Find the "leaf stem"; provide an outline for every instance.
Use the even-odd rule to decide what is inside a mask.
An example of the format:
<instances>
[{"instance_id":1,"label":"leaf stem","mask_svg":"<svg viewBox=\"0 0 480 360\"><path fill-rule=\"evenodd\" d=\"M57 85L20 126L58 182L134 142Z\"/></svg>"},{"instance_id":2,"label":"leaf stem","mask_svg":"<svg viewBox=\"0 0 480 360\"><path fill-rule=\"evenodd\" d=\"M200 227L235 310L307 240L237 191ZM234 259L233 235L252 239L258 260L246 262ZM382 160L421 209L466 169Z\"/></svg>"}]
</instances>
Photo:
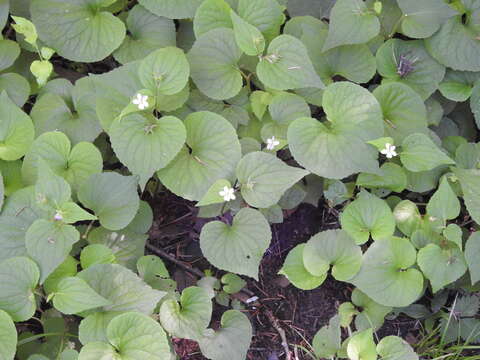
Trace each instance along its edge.
<instances>
[{"instance_id":1,"label":"leaf stem","mask_svg":"<svg viewBox=\"0 0 480 360\"><path fill-rule=\"evenodd\" d=\"M30 337L20 340L18 342L17 346L20 346L36 340L45 337L59 336L63 336L75 338L78 338L78 336L73 334L60 332L54 332L52 333L47 333L34 335Z\"/></svg>"}]
</instances>

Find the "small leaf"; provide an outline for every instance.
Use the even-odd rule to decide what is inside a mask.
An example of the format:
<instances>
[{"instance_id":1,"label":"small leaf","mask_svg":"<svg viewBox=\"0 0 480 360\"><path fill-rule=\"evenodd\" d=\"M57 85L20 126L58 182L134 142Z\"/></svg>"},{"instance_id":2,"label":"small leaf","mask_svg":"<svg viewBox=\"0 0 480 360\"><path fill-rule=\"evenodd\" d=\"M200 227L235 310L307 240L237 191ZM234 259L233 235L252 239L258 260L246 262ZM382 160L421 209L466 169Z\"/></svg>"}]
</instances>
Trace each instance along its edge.
<instances>
[{"instance_id":1,"label":"small leaf","mask_svg":"<svg viewBox=\"0 0 480 360\"><path fill-rule=\"evenodd\" d=\"M225 202L224 198L219 194L225 187L232 188L232 187L229 181L224 179L220 179L215 182L207 191L206 193L200 200L196 205L197 207L202 206L206 206L208 205L221 203Z\"/></svg>"},{"instance_id":2,"label":"small leaf","mask_svg":"<svg viewBox=\"0 0 480 360\"><path fill-rule=\"evenodd\" d=\"M223 275L221 279L221 281L224 285L223 286L223 290L228 293L230 294L234 294L239 292L242 288L244 288L247 283L240 277L238 275L230 273L226 273L228 274Z\"/></svg>"},{"instance_id":3,"label":"small leaf","mask_svg":"<svg viewBox=\"0 0 480 360\"><path fill-rule=\"evenodd\" d=\"M372 329L366 329L366 330L359 332L354 335L349 339L347 347L347 351L348 357L352 360L376 360L377 356L375 344L373 338L373 333Z\"/></svg>"},{"instance_id":4,"label":"small leaf","mask_svg":"<svg viewBox=\"0 0 480 360\"><path fill-rule=\"evenodd\" d=\"M475 285L480 279L480 264L478 261L478 257L480 254L480 232L475 232L470 235L467 241L465 247L465 259L468 266L469 271L472 285Z\"/></svg>"},{"instance_id":5,"label":"small leaf","mask_svg":"<svg viewBox=\"0 0 480 360\"><path fill-rule=\"evenodd\" d=\"M382 360L417 360L420 358L418 356L412 348L406 341L401 338L397 336L388 336L381 339L376 348L377 353L379 354Z\"/></svg>"},{"instance_id":6,"label":"small leaf","mask_svg":"<svg viewBox=\"0 0 480 360\"><path fill-rule=\"evenodd\" d=\"M454 219L459 216L460 212L460 203L456 195L450 186L448 181L445 176L440 182L440 184L436 192L432 196L429 201L426 208L428 214L444 221Z\"/></svg>"},{"instance_id":7,"label":"small leaf","mask_svg":"<svg viewBox=\"0 0 480 360\"><path fill-rule=\"evenodd\" d=\"M159 16L163 16L172 19L178 19L193 18L198 7L204 0L163 0L160 2L157 0L139 0L140 4L147 8L151 12Z\"/></svg>"},{"instance_id":8,"label":"small leaf","mask_svg":"<svg viewBox=\"0 0 480 360\"><path fill-rule=\"evenodd\" d=\"M43 285L44 290L48 295L56 291L58 284L63 278L75 276L77 273L77 269L78 261L73 257L69 255L62 264L61 264L48 276Z\"/></svg>"},{"instance_id":9,"label":"small leaf","mask_svg":"<svg viewBox=\"0 0 480 360\"><path fill-rule=\"evenodd\" d=\"M0 359L5 360L12 360L15 358L17 343L17 331L14 323L9 315L4 311L0 309Z\"/></svg>"},{"instance_id":10,"label":"small leaf","mask_svg":"<svg viewBox=\"0 0 480 360\"><path fill-rule=\"evenodd\" d=\"M232 21L235 38L238 45L243 52L250 56L256 56L262 54L265 48L265 40L261 32L255 27L244 20L240 17L231 9L230 16Z\"/></svg>"},{"instance_id":11,"label":"small leaf","mask_svg":"<svg viewBox=\"0 0 480 360\"><path fill-rule=\"evenodd\" d=\"M30 21L28 19L17 16L12 16L12 19L16 22L12 26L17 33L21 34L25 37L25 41L32 45L35 45L37 41L38 36L36 28L34 24Z\"/></svg>"},{"instance_id":12,"label":"small leaf","mask_svg":"<svg viewBox=\"0 0 480 360\"><path fill-rule=\"evenodd\" d=\"M82 269L86 269L93 265L100 264L104 264L115 263L116 259L112 249L102 244L92 244L83 248L80 257L80 261Z\"/></svg>"},{"instance_id":13,"label":"small leaf","mask_svg":"<svg viewBox=\"0 0 480 360\"><path fill-rule=\"evenodd\" d=\"M0 40L0 72L12 66L20 54L20 49L19 45L15 42L11 40Z\"/></svg>"},{"instance_id":14,"label":"small leaf","mask_svg":"<svg viewBox=\"0 0 480 360\"><path fill-rule=\"evenodd\" d=\"M91 214L83 209L74 202L65 202L58 208L57 212L61 217L63 222L67 224L72 224L80 221L93 220L97 220L97 217Z\"/></svg>"},{"instance_id":15,"label":"small leaf","mask_svg":"<svg viewBox=\"0 0 480 360\"><path fill-rule=\"evenodd\" d=\"M395 192L402 192L407 186L407 177L403 167L391 162L385 162L380 168L382 175L366 173L360 173L357 178L356 183L357 186L362 186L368 188L382 188L389 189Z\"/></svg>"},{"instance_id":16,"label":"small leaf","mask_svg":"<svg viewBox=\"0 0 480 360\"><path fill-rule=\"evenodd\" d=\"M197 9L193 22L193 27L196 39L209 31L218 28L232 28L232 23L230 16L231 6L224 0L205 0Z\"/></svg>"},{"instance_id":17,"label":"small leaf","mask_svg":"<svg viewBox=\"0 0 480 360\"><path fill-rule=\"evenodd\" d=\"M315 353L318 357L326 358L330 358L335 356L337 352L341 349L341 337L340 318L337 314L329 320L329 324L322 327L314 336L312 345Z\"/></svg>"},{"instance_id":18,"label":"small leaf","mask_svg":"<svg viewBox=\"0 0 480 360\"><path fill-rule=\"evenodd\" d=\"M30 65L30 70L35 77L39 86L39 87L43 87L47 82L49 78L53 71L53 66L51 62L47 60L44 60L40 61L36 60Z\"/></svg>"},{"instance_id":19,"label":"small leaf","mask_svg":"<svg viewBox=\"0 0 480 360\"><path fill-rule=\"evenodd\" d=\"M434 142L426 135L418 133L410 135L403 140L402 145L402 149L400 156L402 163L407 169L413 172L418 172L431 170L441 165L445 165L454 164L455 162L436 146Z\"/></svg>"},{"instance_id":20,"label":"small leaf","mask_svg":"<svg viewBox=\"0 0 480 360\"><path fill-rule=\"evenodd\" d=\"M463 192L463 196L465 204L470 216L475 220L475 222L480 224L480 170L474 169L468 169L452 168L455 175L458 179L460 183Z\"/></svg>"}]
</instances>

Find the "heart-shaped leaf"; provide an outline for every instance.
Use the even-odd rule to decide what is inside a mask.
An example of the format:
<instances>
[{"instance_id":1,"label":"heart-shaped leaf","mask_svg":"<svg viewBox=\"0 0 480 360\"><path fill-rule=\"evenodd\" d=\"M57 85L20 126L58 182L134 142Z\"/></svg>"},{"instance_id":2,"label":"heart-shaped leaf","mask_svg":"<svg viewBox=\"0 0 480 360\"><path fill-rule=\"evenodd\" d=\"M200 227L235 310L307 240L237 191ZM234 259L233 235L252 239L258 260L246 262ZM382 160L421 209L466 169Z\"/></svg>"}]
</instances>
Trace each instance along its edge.
<instances>
[{"instance_id":1,"label":"heart-shaped leaf","mask_svg":"<svg viewBox=\"0 0 480 360\"><path fill-rule=\"evenodd\" d=\"M314 336L312 345L315 353L319 357L330 358L335 356L337 352L341 349L341 337L340 318L337 314L329 320L329 324L322 327Z\"/></svg>"},{"instance_id":2,"label":"heart-shaped leaf","mask_svg":"<svg viewBox=\"0 0 480 360\"><path fill-rule=\"evenodd\" d=\"M247 316L238 310L228 310L221 316L221 328L217 331L211 331L199 340L199 344L203 355L213 360L244 360L250 345L250 341L253 333L251 324Z\"/></svg>"},{"instance_id":3,"label":"heart-shaped leaf","mask_svg":"<svg viewBox=\"0 0 480 360\"><path fill-rule=\"evenodd\" d=\"M159 16L163 16L172 19L176 19L193 18L198 7L204 0L164 0L160 1L156 0L140 0L139 3L153 13Z\"/></svg>"},{"instance_id":4,"label":"heart-shaped leaf","mask_svg":"<svg viewBox=\"0 0 480 360\"><path fill-rule=\"evenodd\" d=\"M212 302L206 290L200 287L191 286L183 290L180 299L180 304L173 299L168 299L163 302L160 308L160 320L162 325L169 334L173 336L192 339L196 340L202 337L211 319L212 309Z\"/></svg>"},{"instance_id":5,"label":"heart-shaped leaf","mask_svg":"<svg viewBox=\"0 0 480 360\"><path fill-rule=\"evenodd\" d=\"M240 144L235 130L229 122L221 116L211 112L202 111L188 115L184 122L187 133L186 144L168 166L158 171L157 174L161 182L170 190L176 194L190 200L200 200L214 183L220 179L232 179L234 170L241 156Z\"/></svg>"},{"instance_id":6,"label":"heart-shaped leaf","mask_svg":"<svg viewBox=\"0 0 480 360\"><path fill-rule=\"evenodd\" d=\"M444 221L449 220L455 219L460 213L460 203L456 195L449 184L447 178L443 178L440 182L440 184L436 192L432 196L429 201L427 205L427 213L431 216L433 216Z\"/></svg>"},{"instance_id":7,"label":"heart-shaped leaf","mask_svg":"<svg viewBox=\"0 0 480 360\"><path fill-rule=\"evenodd\" d=\"M377 303L370 298L359 290L360 289L355 289L352 293L351 298L353 304L362 310L356 315L355 320L355 326L358 331L361 331L366 329L371 328L375 331L383 325L385 316L392 311L391 307L381 305Z\"/></svg>"},{"instance_id":8,"label":"heart-shaped leaf","mask_svg":"<svg viewBox=\"0 0 480 360\"><path fill-rule=\"evenodd\" d=\"M444 78L439 87L441 94L448 99L453 101L462 102L468 100L472 94L472 91L476 82L479 78L479 74L475 72L460 71L456 71L448 69Z\"/></svg>"},{"instance_id":9,"label":"heart-shaped leaf","mask_svg":"<svg viewBox=\"0 0 480 360\"><path fill-rule=\"evenodd\" d=\"M367 329L353 335L348 341L347 350L348 357L352 360L376 360L377 356L375 344L373 338L373 329Z\"/></svg>"},{"instance_id":10,"label":"heart-shaped leaf","mask_svg":"<svg viewBox=\"0 0 480 360\"><path fill-rule=\"evenodd\" d=\"M0 263L0 310L6 311L14 321L25 321L31 318L34 314L36 310L36 304L33 292L38 283L40 277L40 273L36 264L28 258L24 257L15 257L6 260Z\"/></svg>"},{"instance_id":11,"label":"heart-shaped leaf","mask_svg":"<svg viewBox=\"0 0 480 360\"><path fill-rule=\"evenodd\" d=\"M31 5L30 9L33 21L38 31L41 40L54 49L62 56L70 60L81 62L92 62L102 60L120 46L125 36L126 29L124 23L109 12L105 11L105 6L99 0L34 0Z\"/></svg>"},{"instance_id":12,"label":"heart-shaped leaf","mask_svg":"<svg viewBox=\"0 0 480 360\"><path fill-rule=\"evenodd\" d=\"M186 138L186 130L182 121L175 117L171 116L166 116L159 118L152 116L146 116L139 114L130 114L113 123L109 130L110 139L114 151L121 162L128 167L132 173L140 176L140 187L143 189L148 180L154 172L163 168L174 158L184 145Z\"/></svg>"},{"instance_id":13,"label":"heart-shaped leaf","mask_svg":"<svg viewBox=\"0 0 480 360\"><path fill-rule=\"evenodd\" d=\"M355 173L363 171L374 173L378 172L377 152L365 142L383 136L383 117L379 103L372 94L358 85L346 82L338 82L328 86L323 95L323 108L329 121L323 122L310 118L300 118L290 124L287 135L290 149L295 159L303 166L317 175L329 178L340 179Z\"/></svg>"},{"instance_id":14,"label":"heart-shaped leaf","mask_svg":"<svg viewBox=\"0 0 480 360\"><path fill-rule=\"evenodd\" d=\"M15 356L16 352L17 342L17 331L13 322L10 316L4 311L0 309L0 359L5 360L13 360Z\"/></svg>"},{"instance_id":15,"label":"heart-shaped leaf","mask_svg":"<svg viewBox=\"0 0 480 360\"><path fill-rule=\"evenodd\" d=\"M31 91L30 85L28 81L22 76L15 73L5 73L0 75L0 95L4 90L8 96L17 106L22 107L27 101Z\"/></svg>"},{"instance_id":16,"label":"heart-shaped leaf","mask_svg":"<svg viewBox=\"0 0 480 360\"><path fill-rule=\"evenodd\" d=\"M196 40L188 54L191 70L191 76L200 91L209 97L221 100L230 98L238 94L242 87L243 83L242 77L237 64L242 54L241 50L236 43L233 30L225 28L216 28L201 36Z\"/></svg>"},{"instance_id":17,"label":"heart-shaped leaf","mask_svg":"<svg viewBox=\"0 0 480 360\"><path fill-rule=\"evenodd\" d=\"M53 299L53 303L56 309L65 314L75 314L87 310L103 306L108 306L110 302L98 294L83 280L77 277L66 277L58 283Z\"/></svg>"},{"instance_id":18,"label":"heart-shaped leaf","mask_svg":"<svg viewBox=\"0 0 480 360\"><path fill-rule=\"evenodd\" d=\"M420 358L418 356L412 348L406 341L401 338L397 336L388 336L381 339L377 345L376 350L378 354L381 358L381 360L417 360Z\"/></svg>"},{"instance_id":19,"label":"heart-shaped leaf","mask_svg":"<svg viewBox=\"0 0 480 360\"><path fill-rule=\"evenodd\" d=\"M369 240L370 236L375 240L380 240L392 236L395 230L395 219L389 206L385 201L365 191L361 191L356 200L350 203L344 210L340 218L342 229L350 235L355 241L355 243L360 245L365 243Z\"/></svg>"},{"instance_id":20,"label":"heart-shaped leaf","mask_svg":"<svg viewBox=\"0 0 480 360\"><path fill-rule=\"evenodd\" d=\"M356 245L354 241L347 233L342 230L327 230L314 235L306 244L303 253L303 262L307 271L313 275L320 277L325 275L332 266L332 274L334 278L340 281L346 281L355 276L361 267L362 261L362 253L360 247Z\"/></svg>"},{"instance_id":21,"label":"heart-shaped leaf","mask_svg":"<svg viewBox=\"0 0 480 360\"><path fill-rule=\"evenodd\" d=\"M303 290L311 290L316 288L324 282L328 274L326 273L320 276L316 276L309 273L304 264L303 256L305 244L300 244L295 247L289 252L279 273L285 275L290 282L295 286Z\"/></svg>"},{"instance_id":22,"label":"heart-shaped leaf","mask_svg":"<svg viewBox=\"0 0 480 360\"><path fill-rule=\"evenodd\" d=\"M110 230L118 230L127 226L133 219L139 207L139 197L137 191L137 179L132 176L123 176L113 172L94 174L79 188L78 197L81 203L88 208L94 211L99 220L101 225Z\"/></svg>"},{"instance_id":23,"label":"heart-shaped leaf","mask_svg":"<svg viewBox=\"0 0 480 360\"><path fill-rule=\"evenodd\" d=\"M260 261L269 245L271 238L271 232L269 224L264 217L259 211L248 208L244 208L235 215L231 226L219 221L214 221L207 224L202 228L200 239L200 245L203 253L210 263L220 269L239 274L246 275L258 279L258 269Z\"/></svg>"},{"instance_id":24,"label":"heart-shaped leaf","mask_svg":"<svg viewBox=\"0 0 480 360\"><path fill-rule=\"evenodd\" d=\"M421 294L423 290L423 275L417 270L411 267L416 263L416 253L415 249L408 239L404 238L391 237L391 238L374 242L364 254L362 266L359 273L350 281L363 292L378 303L387 306L402 307L407 306L414 302Z\"/></svg>"}]
</instances>

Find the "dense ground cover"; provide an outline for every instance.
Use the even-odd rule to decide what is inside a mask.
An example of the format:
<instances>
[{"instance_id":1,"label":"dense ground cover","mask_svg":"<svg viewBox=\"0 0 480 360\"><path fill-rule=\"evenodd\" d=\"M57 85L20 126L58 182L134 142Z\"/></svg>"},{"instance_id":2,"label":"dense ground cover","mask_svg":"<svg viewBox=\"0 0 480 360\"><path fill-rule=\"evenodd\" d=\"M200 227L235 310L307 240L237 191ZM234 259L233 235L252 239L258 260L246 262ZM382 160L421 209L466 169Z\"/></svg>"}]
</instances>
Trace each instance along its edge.
<instances>
[{"instance_id":1,"label":"dense ground cover","mask_svg":"<svg viewBox=\"0 0 480 360\"><path fill-rule=\"evenodd\" d=\"M228 360L259 359L348 359L355 360L480 359L479 285L480 275L480 147L477 142L480 123L480 0L0 0L0 294L0 360L197 359Z\"/></svg>"}]
</instances>

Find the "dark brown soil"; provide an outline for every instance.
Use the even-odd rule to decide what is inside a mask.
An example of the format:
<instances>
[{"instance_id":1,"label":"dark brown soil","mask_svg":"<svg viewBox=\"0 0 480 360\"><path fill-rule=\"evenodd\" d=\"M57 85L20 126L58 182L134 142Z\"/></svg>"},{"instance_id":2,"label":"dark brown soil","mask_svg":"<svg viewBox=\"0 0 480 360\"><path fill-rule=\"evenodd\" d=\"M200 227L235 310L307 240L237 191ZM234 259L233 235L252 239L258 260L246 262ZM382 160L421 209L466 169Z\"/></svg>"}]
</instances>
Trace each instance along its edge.
<instances>
[{"instance_id":1,"label":"dark brown soil","mask_svg":"<svg viewBox=\"0 0 480 360\"><path fill-rule=\"evenodd\" d=\"M281 360L286 358L279 333L274 327L270 313L284 331L293 359L295 344L308 349L315 333L335 315L340 304L349 300L352 289L348 284L336 281L329 277L319 288L309 291L302 291L289 284L285 278L278 273L289 250L298 244L305 242L313 235L320 231L339 227L337 209L331 209L321 201L318 208L308 204L302 204L299 208L284 213L285 219L283 223L272 225L272 242L261 263L259 281L247 279L247 289L260 298L259 302L245 308L245 313L250 317L254 330L254 335L247 359L256 360ZM151 244L166 251L177 259L201 270L210 269L217 275L221 276L222 272L214 270L203 257L198 245L198 238L201 228L207 221L196 218L195 205L166 192L153 201L149 200L154 210L155 216L154 225L150 233ZM393 321L387 321L379 332L379 336L394 335L409 336L415 325L409 318L398 318ZM205 359L199 352L198 345L190 340L174 339L174 347L182 360L201 360ZM175 265L169 264L171 273L179 285L180 289L195 284L197 278ZM216 304L212 324L213 328L218 326L220 317L226 308ZM298 359L311 359L301 351L299 346Z\"/></svg>"}]
</instances>

